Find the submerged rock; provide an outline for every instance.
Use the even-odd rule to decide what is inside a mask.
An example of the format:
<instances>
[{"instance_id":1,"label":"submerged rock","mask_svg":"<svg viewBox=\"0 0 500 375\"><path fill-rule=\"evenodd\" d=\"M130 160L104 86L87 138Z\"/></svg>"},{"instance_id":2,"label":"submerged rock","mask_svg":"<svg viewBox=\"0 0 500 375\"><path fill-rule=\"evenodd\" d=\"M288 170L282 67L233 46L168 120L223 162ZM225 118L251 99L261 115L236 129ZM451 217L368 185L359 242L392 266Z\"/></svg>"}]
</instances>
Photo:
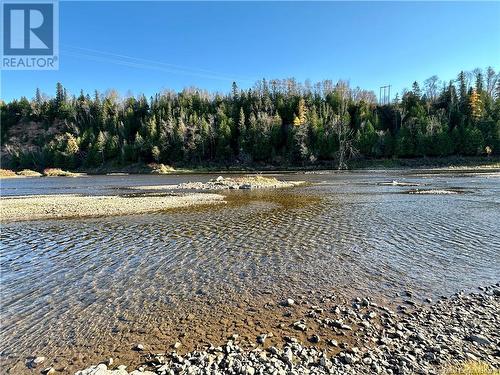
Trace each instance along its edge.
<instances>
[{"instance_id":1,"label":"submerged rock","mask_svg":"<svg viewBox=\"0 0 500 375\"><path fill-rule=\"evenodd\" d=\"M422 184L411 182L402 182L394 180L393 181L387 182L382 182L378 183L378 185L387 186L419 186Z\"/></svg>"},{"instance_id":2,"label":"submerged rock","mask_svg":"<svg viewBox=\"0 0 500 375\"><path fill-rule=\"evenodd\" d=\"M447 189L428 189L424 190L414 189L416 190L411 190L407 192L408 194L425 195L454 195L462 193L464 193L463 191Z\"/></svg>"},{"instance_id":3,"label":"submerged rock","mask_svg":"<svg viewBox=\"0 0 500 375\"><path fill-rule=\"evenodd\" d=\"M491 343L490 340L485 337L485 336L477 334L473 334L468 337L468 339L471 341L481 345L488 345L488 347ZM499 328L500 330L500 327Z\"/></svg>"},{"instance_id":4,"label":"submerged rock","mask_svg":"<svg viewBox=\"0 0 500 375\"><path fill-rule=\"evenodd\" d=\"M320 338L319 336L315 334L316 335L311 336L309 340L310 342L314 343L318 343L320 342Z\"/></svg>"},{"instance_id":5,"label":"submerged rock","mask_svg":"<svg viewBox=\"0 0 500 375\"><path fill-rule=\"evenodd\" d=\"M38 357L35 357L32 362L36 365L40 364L44 362L46 358L42 356Z\"/></svg>"},{"instance_id":6,"label":"submerged rock","mask_svg":"<svg viewBox=\"0 0 500 375\"><path fill-rule=\"evenodd\" d=\"M378 307L374 304L364 304L361 299L357 311L350 306L337 305L334 311L340 319L313 318L315 322L335 334L350 338L341 344L334 339L324 338L328 345L342 348L341 352L333 355L315 346L307 347L292 337L285 337L282 349L271 345L266 351L260 347L242 349L231 340L222 347L211 346L201 351L194 351L181 356L176 353L146 356L148 365L129 373L123 368L110 370L103 364L80 371L76 375L113 375L222 374L313 374L317 375L336 374L352 375L387 374L438 374L444 364L461 362L465 360L483 361L493 366L500 366L497 344L500 338L498 330L499 323L500 299L495 293L493 288L484 288L481 294L458 294L430 305L417 305L407 311L396 313L385 307ZM304 318L291 325L296 329L307 330ZM256 341L263 345L270 334L260 334ZM320 336L315 334L308 339L313 344L319 344ZM323 310L318 306L312 306L314 312ZM354 334L344 331L354 329Z\"/></svg>"}]
</instances>

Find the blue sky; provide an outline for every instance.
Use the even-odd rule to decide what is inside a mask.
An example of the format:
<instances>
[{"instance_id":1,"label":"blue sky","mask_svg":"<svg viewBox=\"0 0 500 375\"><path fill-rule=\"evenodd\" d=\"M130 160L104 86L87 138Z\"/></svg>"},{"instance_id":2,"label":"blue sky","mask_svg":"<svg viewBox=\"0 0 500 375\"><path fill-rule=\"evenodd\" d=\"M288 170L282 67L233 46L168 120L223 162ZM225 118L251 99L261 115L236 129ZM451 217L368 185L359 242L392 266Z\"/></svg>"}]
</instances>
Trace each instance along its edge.
<instances>
[{"instance_id":1,"label":"blue sky","mask_svg":"<svg viewBox=\"0 0 500 375\"><path fill-rule=\"evenodd\" d=\"M22 96L32 97L37 86L45 93L53 95L58 80L71 92L116 89L122 94L152 94L167 88L178 90L192 85L212 91L229 92L233 79L243 88L251 87L256 79L295 77L299 80L348 79L351 85L373 90L378 94L379 85L392 84L394 92L410 86L414 80L421 82L433 74L447 80L454 78L459 71L488 66L500 69L500 3L430 2L205 2L60 2L60 67L58 71L3 71L1 77L1 98L7 101Z\"/></svg>"}]
</instances>

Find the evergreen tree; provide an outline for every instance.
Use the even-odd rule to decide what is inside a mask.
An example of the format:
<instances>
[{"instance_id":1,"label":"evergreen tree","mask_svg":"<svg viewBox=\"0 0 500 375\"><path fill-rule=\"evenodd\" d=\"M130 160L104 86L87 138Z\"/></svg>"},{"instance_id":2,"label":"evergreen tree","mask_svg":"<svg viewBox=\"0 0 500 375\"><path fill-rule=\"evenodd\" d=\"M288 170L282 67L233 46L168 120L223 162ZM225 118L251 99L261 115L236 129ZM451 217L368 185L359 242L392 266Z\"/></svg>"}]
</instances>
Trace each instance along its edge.
<instances>
[{"instance_id":1,"label":"evergreen tree","mask_svg":"<svg viewBox=\"0 0 500 375\"><path fill-rule=\"evenodd\" d=\"M456 80L440 86L436 75L424 81L424 94L416 81L411 89L396 96L392 103L382 106L376 104L373 93L358 88L352 89L344 80L334 84L330 81L300 84L293 79L258 81L253 89L241 90L234 82L228 94L211 94L199 89L186 89L179 93L168 91L147 98L143 95L121 99L113 90L101 95L97 90L92 96L81 91L78 96L69 96L62 84L57 82L55 97L46 101L38 88L32 100L22 97L6 103L0 100L2 163L15 167L59 166L71 168L99 166L108 161L115 163L166 162L175 164L224 163L240 162L273 163L334 163L345 169L351 157L412 157L427 156L500 154L500 79L492 67L483 72L478 69L474 70L475 82L469 83L466 72L460 72ZM38 130L19 137L19 130L29 122ZM37 134L37 139L30 138L31 133Z\"/></svg>"}]
</instances>

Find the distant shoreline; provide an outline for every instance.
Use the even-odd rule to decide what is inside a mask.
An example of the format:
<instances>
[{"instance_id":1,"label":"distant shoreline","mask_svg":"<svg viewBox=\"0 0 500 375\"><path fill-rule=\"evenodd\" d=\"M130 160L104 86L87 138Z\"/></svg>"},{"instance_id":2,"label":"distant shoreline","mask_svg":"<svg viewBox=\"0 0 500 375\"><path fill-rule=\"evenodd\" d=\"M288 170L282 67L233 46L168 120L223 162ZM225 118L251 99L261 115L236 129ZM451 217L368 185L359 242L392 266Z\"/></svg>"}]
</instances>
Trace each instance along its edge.
<instances>
[{"instance_id":1,"label":"distant shoreline","mask_svg":"<svg viewBox=\"0 0 500 375\"><path fill-rule=\"evenodd\" d=\"M17 171L2 169L0 175L0 179L7 178L32 177L78 177L84 175L119 175L140 174L163 175L223 173L254 173L258 172L269 173L305 172L323 170L338 170L332 163L322 162L316 164L302 165L286 165L252 164L244 165L234 164L230 165L222 164L214 164L190 166L186 165L172 167L161 164L132 164L123 166L119 165L105 165L97 168L79 169L70 172L54 168L50 170L58 170L60 174L45 175L40 172L28 170ZM447 171L461 171L500 170L500 157L449 157L445 158L386 159L368 159L351 161L347 170L353 171L364 170L425 169Z\"/></svg>"}]
</instances>

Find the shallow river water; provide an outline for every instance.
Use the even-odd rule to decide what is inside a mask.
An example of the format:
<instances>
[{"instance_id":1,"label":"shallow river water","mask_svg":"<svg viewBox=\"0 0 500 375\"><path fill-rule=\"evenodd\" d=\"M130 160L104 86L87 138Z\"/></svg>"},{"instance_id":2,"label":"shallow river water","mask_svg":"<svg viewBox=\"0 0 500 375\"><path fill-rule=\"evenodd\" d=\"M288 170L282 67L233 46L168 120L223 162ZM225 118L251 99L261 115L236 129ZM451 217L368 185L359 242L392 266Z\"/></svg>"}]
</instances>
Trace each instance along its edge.
<instances>
[{"instance_id":1,"label":"shallow river water","mask_svg":"<svg viewBox=\"0 0 500 375\"><path fill-rule=\"evenodd\" d=\"M77 353L86 344L89 351L100 341L119 340L110 333L118 320L134 320L139 330L148 330L164 318L158 315L163 308L173 311L208 300L232 300L238 296L289 295L294 296L314 290L340 291L348 295L372 295L388 301L404 290L411 289L420 298L447 295L500 281L500 174L436 173L421 171L291 173L276 176L282 179L304 180L311 183L297 188L269 191L227 191L227 205L148 214L84 219L49 220L1 224L1 307L0 348L4 371L32 354L52 356L60 348L74 346ZM214 175L186 176L98 176L75 178L30 178L1 180L2 195L63 194L118 194L128 192L124 187L167 184L211 179ZM405 194L414 187L384 185L380 183L394 180L423 184L425 189L456 189L461 194L447 195L421 195Z\"/></svg>"}]
</instances>

